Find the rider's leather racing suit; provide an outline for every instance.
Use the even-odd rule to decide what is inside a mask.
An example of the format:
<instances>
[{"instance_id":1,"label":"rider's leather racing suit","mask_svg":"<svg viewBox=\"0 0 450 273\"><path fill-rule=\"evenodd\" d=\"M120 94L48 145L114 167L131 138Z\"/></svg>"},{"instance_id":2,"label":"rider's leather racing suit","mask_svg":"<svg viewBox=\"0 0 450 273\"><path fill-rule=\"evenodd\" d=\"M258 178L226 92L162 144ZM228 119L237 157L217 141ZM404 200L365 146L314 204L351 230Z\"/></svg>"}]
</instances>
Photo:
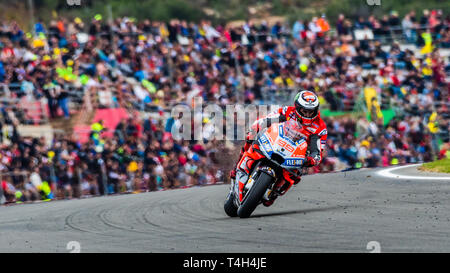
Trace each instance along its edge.
<instances>
[{"instance_id":1,"label":"rider's leather racing suit","mask_svg":"<svg viewBox=\"0 0 450 273\"><path fill-rule=\"evenodd\" d=\"M305 166L309 167L316 166L321 162L323 157L322 154L326 144L327 134L327 130L325 122L320 118L320 111L317 116L313 121L311 125L305 127L304 133L307 137L308 148L309 152ZM242 149L238 160L235 166L230 173L230 177L234 180L236 173L236 168L243 155L250 147L257 133L262 129L270 126L274 123L283 122L294 118L298 122L300 122L295 113L296 110L294 106L284 106L286 107L281 107L277 110L257 120L252 124L250 132L248 132L245 145ZM300 173L300 171L298 177L292 177L296 184L301 180Z\"/></svg>"}]
</instances>

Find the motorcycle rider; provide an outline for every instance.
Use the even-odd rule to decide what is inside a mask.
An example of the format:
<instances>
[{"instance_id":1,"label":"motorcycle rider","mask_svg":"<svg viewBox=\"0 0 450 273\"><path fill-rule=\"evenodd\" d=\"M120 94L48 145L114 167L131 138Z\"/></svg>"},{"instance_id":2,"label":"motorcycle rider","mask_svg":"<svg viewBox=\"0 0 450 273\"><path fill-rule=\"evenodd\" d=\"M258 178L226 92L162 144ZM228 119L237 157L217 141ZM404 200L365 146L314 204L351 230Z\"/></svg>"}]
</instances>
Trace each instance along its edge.
<instances>
[{"instance_id":1,"label":"motorcycle rider","mask_svg":"<svg viewBox=\"0 0 450 273\"><path fill-rule=\"evenodd\" d=\"M252 124L250 132L247 135L245 145L241 150L239 158L235 166L230 173L230 179L236 179L236 168L243 155L250 147L257 133L266 126L268 127L273 123L283 122L292 119L296 120L301 126L305 127L304 133L307 137L309 155L306 160L305 166L308 167L317 166L322 160L322 153L325 147L327 136L327 130L325 122L320 118L319 104L319 100L317 96L314 92L306 90L301 90L295 97L294 102L294 106L287 106L281 107L277 110L257 120ZM299 171L299 175L296 177L292 177L294 184L300 183L301 175ZM273 199L272 202L264 203L265 206L269 206L273 203Z\"/></svg>"}]
</instances>

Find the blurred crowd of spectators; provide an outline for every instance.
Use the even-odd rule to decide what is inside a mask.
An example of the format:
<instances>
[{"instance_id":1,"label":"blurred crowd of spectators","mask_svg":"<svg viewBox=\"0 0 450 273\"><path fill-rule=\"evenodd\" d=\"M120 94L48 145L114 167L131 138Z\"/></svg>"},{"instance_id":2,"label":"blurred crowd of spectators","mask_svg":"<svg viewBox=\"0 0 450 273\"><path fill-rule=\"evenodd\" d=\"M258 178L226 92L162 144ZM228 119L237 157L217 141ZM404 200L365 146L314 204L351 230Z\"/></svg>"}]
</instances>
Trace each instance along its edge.
<instances>
[{"instance_id":1,"label":"blurred crowd of spectators","mask_svg":"<svg viewBox=\"0 0 450 273\"><path fill-rule=\"evenodd\" d=\"M410 163L415 163L431 161L437 158L450 158L448 125L448 121L441 120L441 124L425 123L423 117L410 115L392 119L387 125L383 125L382 119L377 122L369 122L366 117L361 117L357 119L345 117L346 118L327 118L325 119L328 124L329 136L327 156L321 170L335 170L336 166L345 163L344 167L351 166L355 168L366 167L376 167ZM444 133L442 137L444 144L439 147L437 133L431 133L433 126L440 126Z\"/></svg>"},{"instance_id":2,"label":"blurred crowd of spectators","mask_svg":"<svg viewBox=\"0 0 450 273\"><path fill-rule=\"evenodd\" d=\"M224 105L236 103L280 103L269 98L290 96L299 89L314 90L319 96L323 107L336 111L366 110L370 117L326 117L330 137L328 155L323 165L315 171L378 166L431 160L436 156L448 156L449 103L447 75L450 70L448 55L441 54L441 50L450 47L449 17L438 10L426 11L419 17L412 11L400 19L396 11L379 19L373 16L350 19L340 14L334 32L325 16L296 21L292 26L281 22L249 22L214 26L208 21L193 23L174 19L168 23L124 17L109 23L98 14L86 24L80 18L52 20L48 25L38 21L31 33L26 33L14 22L0 22L0 85L18 84L19 89L8 95L13 98L47 99L50 117L57 117L59 108L67 119L70 115L70 94L64 86L84 87L92 93L109 92L113 106L147 111L168 109L176 104L192 105L192 99L201 96L206 102ZM12 143L2 148L3 173L34 171L34 181L48 181L60 197L74 194L71 185L80 184L82 192L75 195L128 191L162 189L194 184L213 183L224 178L215 166L217 142L175 142L165 132L164 125L150 120L137 125L131 120L110 139L104 139L99 152L97 140L92 138L87 144L79 144L69 136L56 136L51 147L45 147L43 140L22 137L14 133ZM19 188L26 192L31 180L16 178L5 174L4 189ZM4 123L16 128L15 113L5 104L2 109ZM381 109L395 109L396 117L386 124ZM132 124L143 129L131 134L128 130ZM414 46L406 48L395 40L401 37L400 41ZM29 187L26 196L38 196Z\"/></svg>"},{"instance_id":3,"label":"blurred crowd of spectators","mask_svg":"<svg viewBox=\"0 0 450 273\"><path fill-rule=\"evenodd\" d=\"M203 21L197 24L174 20L167 24L162 22L146 20L138 22L132 18L119 18L108 24L99 14L86 25L80 18L52 20L48 27L39 21L34 28L35 36L25 32L14 22L0 24L0 83L6 84L17 83L22 87L11 96L21 96L28 94L49 99L50 115L55 116L55 109L59 107L68 115L65 83L91 86L98 90L115 89L114 101L145 109L155 105L166 106L182 102L189 103L193 96L202 96L205 100L223 104L244 101L248 103L258 102L268 91L282 88L321 87L321 93L329 87L339 86L348 82L354 82L353 76L360 74L362 69L398 69L390 72L396 73L411 61L412 65L408 70L418 70L420 74L425 67L434 65L423 61L427 58L415 60L413 52L394 47L390 49L383 48L377 39L355 39L352 30L368 28L374 31L375 38L379 35L390 35L386 28L393 27L408 19L411 23L402 29L405 33L414 29L413 42L420 47L425 46L431 38L433 47L448 47L450 42L449 19L439 11L425 12L419 21L412 11L401 21L395 12L380 19L371 16L367 19L359 18L353 23L343 15L339 17L334 34L329 34L330 27L325 17L315 18L309 21L296 21L292 27L278 21L270 25L264 21L258 24L250 22L244 24L213 27L209 21ZM347 93L356 93L352 88L345 86ZM432 53L432 47L426 47L426 53ZM439 58L439 62L447 61Z\"/></svg>"},{"instance_id":4,"label":"blurred crowd of spectators","mask_svg":"<svg viewBox=\"0 0 450 273\"><path fill-rule=\"evenodd\" d=\"M224 172L220 169L222 152L220 143L214 141L203 143L184 141L175 141L169 132L171 122L148 118L140 122L130 118L119 123L116 128L105 128L102 121L94 123L88 142L82 144L73 137L62 134L56 134L49 147L44 137L38 138L20 136L15 128L10 140L11 144L0 146L0 172L3 192L7 202L18 202L90 196L121 193L131 193L215 184L224 181ZM113 133L113 137L103 137L103 133L109 129Z\"/></svg>"}]
</instances>

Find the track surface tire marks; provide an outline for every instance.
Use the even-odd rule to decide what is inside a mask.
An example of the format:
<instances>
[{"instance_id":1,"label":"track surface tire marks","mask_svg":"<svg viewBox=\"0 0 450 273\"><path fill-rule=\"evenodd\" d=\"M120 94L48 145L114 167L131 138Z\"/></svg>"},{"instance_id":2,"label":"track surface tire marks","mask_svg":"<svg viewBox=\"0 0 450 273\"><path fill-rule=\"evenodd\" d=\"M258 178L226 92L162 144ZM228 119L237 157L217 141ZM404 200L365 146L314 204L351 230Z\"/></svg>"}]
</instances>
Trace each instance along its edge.
<instances>
[{"instance_id":1,"label":"track surface tire marks","mask_svg":"<svg viewBox=\"0 0 450 273\"><path fill-rule=\"evenodd\" d=\"M368 241L379 241L382 252L450 252L450 239L448 235L450 224L450 185L449 181L395 180L378 176L375 170L361 170L350 172L323 174L302 177L302 182L278 199L272 207L259 206L250 219L228 218L223 210L223 203L230 185L223 185L137 194L0 207L0 252L70 252L66 248L68 241L80 241L82 252L369 252L366 248Z\"/></svg>"}]
</instances>

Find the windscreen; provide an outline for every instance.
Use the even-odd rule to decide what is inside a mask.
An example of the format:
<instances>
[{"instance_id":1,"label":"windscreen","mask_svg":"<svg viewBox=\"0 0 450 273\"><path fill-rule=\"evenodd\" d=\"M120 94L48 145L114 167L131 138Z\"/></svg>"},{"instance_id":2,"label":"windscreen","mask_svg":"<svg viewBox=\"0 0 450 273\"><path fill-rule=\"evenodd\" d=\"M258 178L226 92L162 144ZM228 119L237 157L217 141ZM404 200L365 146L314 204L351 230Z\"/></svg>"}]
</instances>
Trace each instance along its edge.
<instances>
[{"instance_id":1,"label":"windscreen","mask_svg":"<svg viewBox=\"0 0 450 273\"><path fill-rule=\"evenodd\" d=\"M297 122L293 120L289 120L284 123L284 135L290 139L295 142L305 137L305 136L302 132L302 126Z\"/></svg>"}]
</instances>

